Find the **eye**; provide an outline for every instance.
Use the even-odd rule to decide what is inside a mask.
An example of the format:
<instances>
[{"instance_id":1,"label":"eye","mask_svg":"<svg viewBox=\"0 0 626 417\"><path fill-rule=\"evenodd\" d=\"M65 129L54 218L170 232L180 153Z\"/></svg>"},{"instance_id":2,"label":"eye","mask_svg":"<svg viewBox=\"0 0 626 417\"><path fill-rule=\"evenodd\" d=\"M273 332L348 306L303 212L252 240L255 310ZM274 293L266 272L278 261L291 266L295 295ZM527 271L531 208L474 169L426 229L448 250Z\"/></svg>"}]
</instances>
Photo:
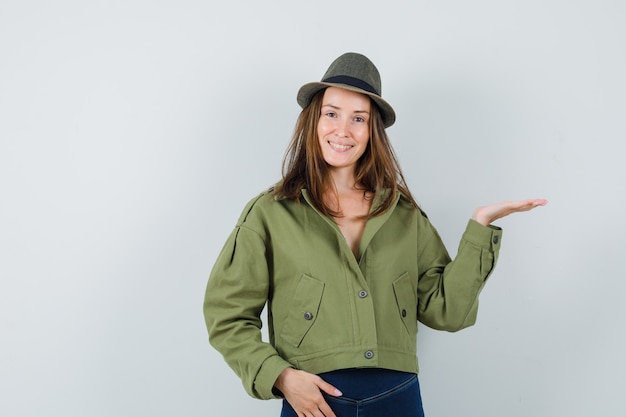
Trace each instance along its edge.
<instances>
[{"instance_id":1,"label":"eye","mask_svg":"<svg viewBox=\"0 0 626 417\"><path fill-rule=\"evenodd\" d=\"M334 112L327 112L326 111L325 116L333 118L337 117L336 113Z\"/></svg>"},{"instance_id":2,"label":"eye","mask_svg":"<svg viewBox=\"0 0 626 417\"><path fill-rule=\"evenodd\" d=\"M366 122L366 119L364 117L360 116L356 116L354 119L356 122L361 123Z\"/></svg>"}]
</instances>

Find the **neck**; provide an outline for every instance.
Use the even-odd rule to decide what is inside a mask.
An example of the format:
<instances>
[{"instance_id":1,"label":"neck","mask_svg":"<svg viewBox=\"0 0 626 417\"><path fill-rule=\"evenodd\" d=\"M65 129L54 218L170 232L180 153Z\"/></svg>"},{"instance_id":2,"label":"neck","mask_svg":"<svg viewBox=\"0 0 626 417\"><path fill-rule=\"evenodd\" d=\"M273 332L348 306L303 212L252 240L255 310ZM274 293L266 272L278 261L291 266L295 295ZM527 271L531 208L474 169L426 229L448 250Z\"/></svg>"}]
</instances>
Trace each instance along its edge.
<instances>
[{"instance_id":1,"label":"neck","mask_svg":"<svg viewBox=\"0 0 626 417\"><path fill-rule=\"evenodd\" d=\"M336 191L339 193L352 191L356 189L357 185L354 173L354 170L351 166L346 168L334 168L330 171Z\"/></svg>"}]
</instances>

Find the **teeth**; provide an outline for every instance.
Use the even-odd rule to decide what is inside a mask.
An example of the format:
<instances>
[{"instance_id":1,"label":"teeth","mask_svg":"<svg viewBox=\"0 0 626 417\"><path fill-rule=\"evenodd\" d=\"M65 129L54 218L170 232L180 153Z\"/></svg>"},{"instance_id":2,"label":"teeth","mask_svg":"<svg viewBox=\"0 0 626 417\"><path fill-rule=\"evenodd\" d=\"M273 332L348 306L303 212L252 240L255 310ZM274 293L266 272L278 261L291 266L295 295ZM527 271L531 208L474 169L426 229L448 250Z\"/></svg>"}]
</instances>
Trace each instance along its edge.
<instances>
[{"instance_id":1,"label":"teeth","mask_svg":"<svg viewBox=\"0 0 626 417\"><path fill-rule=\"evenodd\" d=\"M329 142L330 145L335 148L342 150L346 150L351 148L353 146L349 145L343 145L332 142Z\"/></svg>"}]
</instances>

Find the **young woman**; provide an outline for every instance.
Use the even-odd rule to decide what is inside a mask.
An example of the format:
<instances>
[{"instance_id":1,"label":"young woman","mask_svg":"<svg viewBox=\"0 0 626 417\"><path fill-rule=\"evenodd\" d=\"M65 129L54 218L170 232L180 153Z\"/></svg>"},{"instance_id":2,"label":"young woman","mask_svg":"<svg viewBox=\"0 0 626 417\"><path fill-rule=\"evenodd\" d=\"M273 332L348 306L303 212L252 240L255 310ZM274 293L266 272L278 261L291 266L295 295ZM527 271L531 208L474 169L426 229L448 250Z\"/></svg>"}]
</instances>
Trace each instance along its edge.
<instances>
[{"instance_id":1,"label":"young woman","mask_svg":"<svg viewBox=\"0 0 626 417\"><path fill-rule=\"evenodd\" d=\"M404 180L385 130L395 122L394 109L382 98L380 76L374 64L362 54L346 53L333 62L321 81L303 85L297 96L302 109L283 167L283 178L276 186L249 201L214 265L206 290L204 311L210 341L242 380L247 392L258 399L283 398L282 416L346 417L351 416L423 416L416 353L417 320L434 329L456 331L475 324L479 294L496 263L502 231L490 223L499 218L547 204L541 199L497 203L476 209L461 239L457 256L451 260L438 234L414 200ZM269 343L261 341L261 313L267 302Z\"/></svg>"}]
</instances>

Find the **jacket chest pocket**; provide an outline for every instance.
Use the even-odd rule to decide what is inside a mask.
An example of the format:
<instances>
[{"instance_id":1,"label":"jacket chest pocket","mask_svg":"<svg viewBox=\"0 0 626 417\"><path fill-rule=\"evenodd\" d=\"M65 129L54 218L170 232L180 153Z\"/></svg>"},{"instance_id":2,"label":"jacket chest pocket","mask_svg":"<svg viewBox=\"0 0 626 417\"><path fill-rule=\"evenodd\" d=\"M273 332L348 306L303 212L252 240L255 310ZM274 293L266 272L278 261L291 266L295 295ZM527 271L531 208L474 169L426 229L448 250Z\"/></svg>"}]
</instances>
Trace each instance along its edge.
<instances>
[{"instance_id":1,"label":"jacket chest pocket","mask_svg":"<svg viewBox=\"0 0 626 417\"><path fill-rule=\"evenodd\" d=\"M410 337L415 337L417 333L417 291L413 284L411 276L406 272L393 281L393 288L395 297L398 316L402 321Z\"/></svg>"},{"instance_id":2,"label":"jacket chest pocket","mask_svg":"<svg viewBox=\"0 0 626 417\"><path fill-rule=\"evenodd\" d=\"M281 332L281 338L294 346L299 347L304 338L315 322L317 318L325 284L318 280L307 275L302 275L297 285L294 293L289 305L289 309L286 320Z\"/></svg>"}]
</instances>

